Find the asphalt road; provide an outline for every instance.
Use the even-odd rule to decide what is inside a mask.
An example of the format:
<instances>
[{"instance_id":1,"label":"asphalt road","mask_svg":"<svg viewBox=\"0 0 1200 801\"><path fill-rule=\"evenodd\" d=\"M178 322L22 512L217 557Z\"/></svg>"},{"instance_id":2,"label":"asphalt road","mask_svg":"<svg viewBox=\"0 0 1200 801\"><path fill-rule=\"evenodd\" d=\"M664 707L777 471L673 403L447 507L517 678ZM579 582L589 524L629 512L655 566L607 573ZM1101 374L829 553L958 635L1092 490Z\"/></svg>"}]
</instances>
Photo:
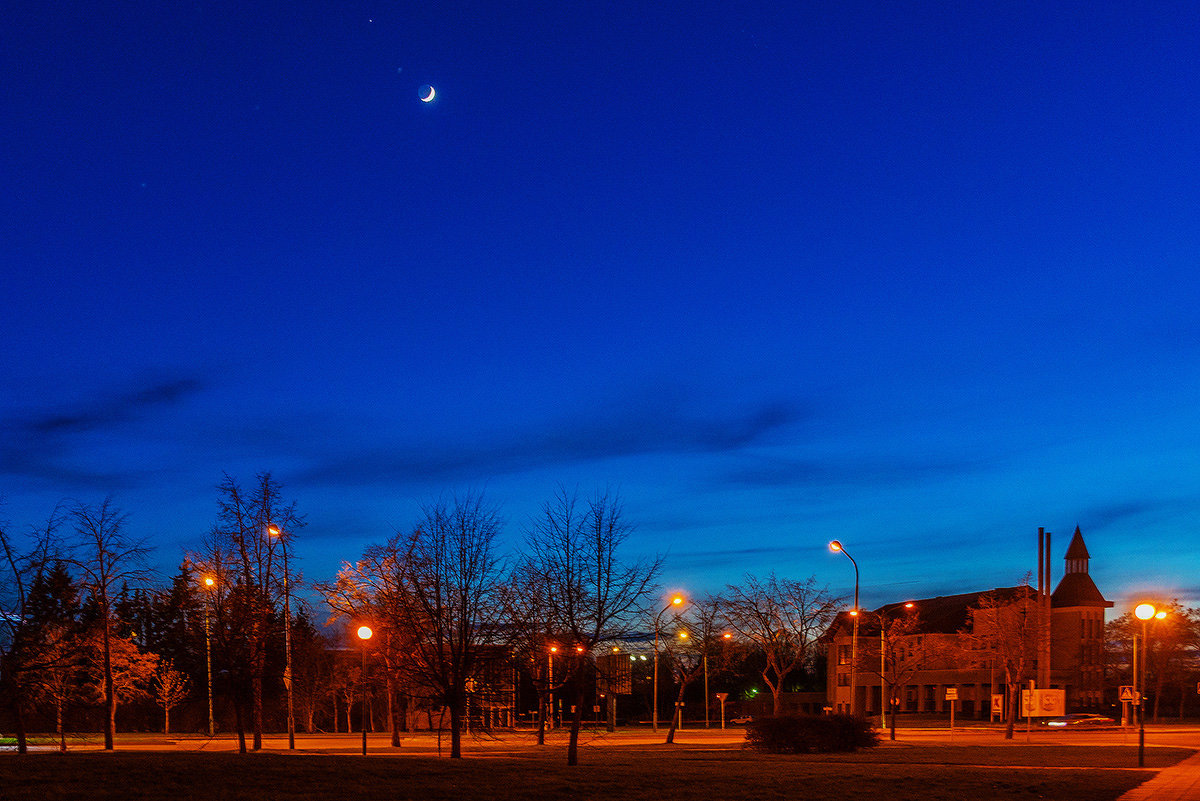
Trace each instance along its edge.
<instances>
[{"instance_id":1,"label":"asphalt road","mask_svg":"<svg viewBox=\"0 0 1200 801\"><path fill-rule=\"evenodd\" d=\"M1137 729L1049 730L1035 727L1030 733L1019 727L1010 742L1022 744L1137 746ZM120 734L116 744L118 749L169 751L230 751L239 748L235 734L220 733L212 739L202 735ZM1004 745L1003 728L974 726L952 730L946 727L902 728L897 731L897 744ZM463 748L467 754L500 756L524 751L536 745L536 731L521 730L463 734ZM403 734L401 747L392 748L388 733L368 733L368 753L428 755L447 754L449 747L449 733L420 732ZM667 729L663 726L656 735L647 727L633 727L610 734L603 730L582 730L579 741L586 746L645 748L664 744ZM312 754L354 754L362 752L362 733L346 734L296 734L296 752ZM744 728L716 729L686 728L676 731L675 742L680 745L721 749L740 748L744 740ZM1146 728L1146 747L1171 746L1200 748L1200 726L1151 725ZM103 740L99 735L67 738L69 750L103 750ZM266 751L287 752L287 734L265 734L262 747ZM547 745L566 747L568 735L566 728L547 732ZM39 746L36 750L57 750L49 746ZM885 744L889 742L886 730L883 734Z\"/></svg>"}]
</instances>

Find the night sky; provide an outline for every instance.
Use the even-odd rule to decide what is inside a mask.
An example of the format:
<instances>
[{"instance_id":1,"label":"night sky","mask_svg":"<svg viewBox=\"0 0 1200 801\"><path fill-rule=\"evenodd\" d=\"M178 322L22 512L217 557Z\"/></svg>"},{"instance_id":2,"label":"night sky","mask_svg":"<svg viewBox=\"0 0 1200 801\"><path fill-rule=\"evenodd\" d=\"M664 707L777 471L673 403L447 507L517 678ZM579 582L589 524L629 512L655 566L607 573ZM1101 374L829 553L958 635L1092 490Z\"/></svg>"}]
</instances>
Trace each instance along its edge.
<instances>
[{"instance_id":1,"label":"night sky","mask_svg":"<svg viewBox=\"0 0 1200 801\"><path fill-rule=\"evenodd\" d=\"M531 514L559 488L619 491L634 531L627 554L665 554L665 586L712 591L748 572L817 579L849 595L854 570L825 544L837 537L860 564L864 605L1011 585L1036 568L1036 527L1054 531L1056 582L1071 531L1082 526L1098 587L1123 610L1142 593L1200 603L1200 280L1200 15L1194 3L856 2L747 3L65 2L14 0L3 11L0 88L0 494L13 531L41 521L62 498L97 502L110 492L169 572L215 522L217 482L269 470L308 518L294 550L307 579L330 579L341 562L413 523L423 502L479 490L500 507L514 549Z\"/></svg>"}]
</instances>

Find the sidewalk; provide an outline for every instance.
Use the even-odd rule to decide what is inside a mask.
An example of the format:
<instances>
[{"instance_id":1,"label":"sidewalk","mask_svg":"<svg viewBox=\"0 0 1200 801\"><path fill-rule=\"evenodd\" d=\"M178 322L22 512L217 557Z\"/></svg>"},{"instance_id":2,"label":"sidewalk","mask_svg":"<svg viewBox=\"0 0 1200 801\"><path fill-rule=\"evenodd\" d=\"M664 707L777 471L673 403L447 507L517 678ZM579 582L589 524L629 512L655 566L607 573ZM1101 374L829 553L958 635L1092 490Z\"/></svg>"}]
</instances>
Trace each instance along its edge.
<instances>
[{"instance_id":1,"label":"sidewalk","mask_svg":"<svg viewBox=\"0 0 1200 801\"><path fill-rule=\"evenodd\" d=\"M1117 801L1200 801L1200 751L1174 766L1163 769L1152 779L1122 795Z\"/></svg>"}]
</instances>

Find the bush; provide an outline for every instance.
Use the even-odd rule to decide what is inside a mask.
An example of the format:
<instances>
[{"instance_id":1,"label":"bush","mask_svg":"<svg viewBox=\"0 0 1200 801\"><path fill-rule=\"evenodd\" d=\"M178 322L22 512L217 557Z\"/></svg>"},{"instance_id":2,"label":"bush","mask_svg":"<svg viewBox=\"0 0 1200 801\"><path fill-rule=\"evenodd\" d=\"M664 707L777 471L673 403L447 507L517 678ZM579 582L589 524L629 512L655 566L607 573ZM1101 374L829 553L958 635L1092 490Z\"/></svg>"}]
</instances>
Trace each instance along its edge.
<instances>
[{"instance_id":1,"label":"bush","mask_svg":"<svg viewBox=\"0 0 1200 801\"><path fill-rule=\"evenodd\" d=\"M879 735L866 718L846 715L785 715L756 719L747 725L747 747L772 753L815 753L852 752L862 748L876 747L879 743Z\"/></svg>"}]
</instances>

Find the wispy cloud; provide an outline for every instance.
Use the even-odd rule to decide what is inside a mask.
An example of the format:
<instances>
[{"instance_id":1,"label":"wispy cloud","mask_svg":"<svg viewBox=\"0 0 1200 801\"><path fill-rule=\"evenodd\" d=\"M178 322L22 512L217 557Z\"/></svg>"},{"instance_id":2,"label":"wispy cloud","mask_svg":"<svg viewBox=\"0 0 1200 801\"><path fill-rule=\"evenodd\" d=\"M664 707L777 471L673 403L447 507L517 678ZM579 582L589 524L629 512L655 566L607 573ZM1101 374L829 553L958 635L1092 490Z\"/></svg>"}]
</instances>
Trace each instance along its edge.
<instances>
[{"instance_id":1,"label":"wispy cloud","mask_svg":"<svg viewBox=\"0 0 1200 801\"><path fill-rule=\"evenodd\" d=\"M203 382L195 378L150 381L132 388L43 411L14 416L0 423L0 474L46 484L61 489L86 488L119 489L133 484L141 472L118 469L96 469L83 466L75 457L84 444L94 442L94 437L150 417L162 409L176 405L205 388Z\"/></svg>"},{"instance_id":2,"label":"wispy cloud","mask_svg":"<svg viewBox=\"0 0 1200 801\"><path fill-rule=\"evenodd\" d=\"M190 378L182 378L136 389L105 398L95 398L67 409L16 421L13 427L17 435L24 433L29 436L88 431L123 423L133 420L151 409L176 403L187 396L194 394L203 387L200 381Z\"/></svg>"},{"instance_id":3,"label":"wispy cloud","mask_svg":"<svg viewBox=\"0 0 1200 801\"><path fill-rule=\"evenodd\" d=\"M458 480L496 476L556 465L653 454L707 454L733 452L757 443L805 417L796 406L782 402L767 402L721 416L699 417L671 405L650 405L607 414L589 410L572 419L537 428L523 430L474 443L425 443L369 448L327 455L301 476L301 480L314 483L361 484Z\"/></svg>"},{"instance_id":4,"label":"wispy cloud","mask_svg":"<svg viewBox=\"0 0 1200 801\"><path fill-rule=\"evenodd\" d=\"M805 460L765 457L756 457L756 463L727 471L719 478L724 482L752 487L783 487L821 485L867 485L896 484L962 474L980 469L982 464L976 460L931 457L927 459L908 457L889 458L885 455L871 454L855 458L841 458L824 460L812 459Z\"/></svg>"},{"instance_id":5,"label":"wispy cloud","mask_svg":"<svg viewBox=\"0 0 1200 801\"><path fill-rule=\"evenodd\" d=\"M1084 530L1085 534L1092 531L1103 531L1111 526L1138 518L1175 504L1177 502L1165 502L1160 499L1150 499L1146 498L1096 506L1082 511L1077 522Z\"/></svg>"}]
</instances>

